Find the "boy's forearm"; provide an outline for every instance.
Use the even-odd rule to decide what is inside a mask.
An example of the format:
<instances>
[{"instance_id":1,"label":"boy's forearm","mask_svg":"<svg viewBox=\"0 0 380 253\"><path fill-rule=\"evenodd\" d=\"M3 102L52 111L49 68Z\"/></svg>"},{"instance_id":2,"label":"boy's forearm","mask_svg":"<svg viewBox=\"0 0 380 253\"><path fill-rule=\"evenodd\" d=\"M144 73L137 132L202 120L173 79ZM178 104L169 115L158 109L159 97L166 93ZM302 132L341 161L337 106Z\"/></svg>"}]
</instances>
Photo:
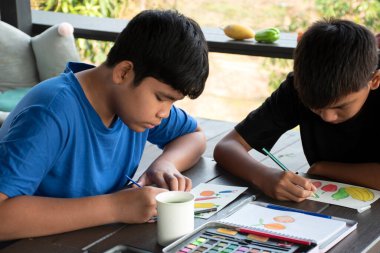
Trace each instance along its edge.
<instances>
[{"instance_id":1,"label":"boy's forearm","mask_svg":"<svg viewBox=\"0 0 380 253\"><path fill-rule=\"evenodd\" d=\"M379 190L380 190L380 163L360 163L356 164L348 163L322 162L319 162L313 165L312 165L308 172L309 174L322 176L330 178L333 180L335 180L351 184L358 185Z\"/></svg>"},{"instance_id":2,"label":"boy's forearm","mask_svg":"<svg viewBox=\"0 0 380 253\"><path fill-rule=\"evenodd\" d=\"M168 161L174 164L178 171L182 172L188 169L196 163L204 152L206 147L206 140L203 132L199 130L198 131L184 135L174 140L165 146L164 151L162 154L155 162L162 160Z\"/></svg>"},{"instance_id":3,"label":"boy's forearm","mask_svg":"<svg viewBox=\"0 0 380 253\"><path fill-rule=\"evenodd\" d=\"M0 240L9 240L13 239L46 235L59 233L115 222L115 219L111 195L101 195L101 196L82 198L70 199L29 196L22 196L5 199L0 202Z\"/></svg>"},{"instance_id":4,"label":"boy's forearm","mask_svg":"<svg viewBox=\"0 0 380 253\"><path fill-rule=\"evenodd\" d=\"M232 174L249 182L252 184L261 188L265 180L266 172L271 169L267 167L254 159L243 146L235 144L231 142L225 142L221 145L217 145L214 151L214 158L218 165Z\"/></svg>"}]
</instances>

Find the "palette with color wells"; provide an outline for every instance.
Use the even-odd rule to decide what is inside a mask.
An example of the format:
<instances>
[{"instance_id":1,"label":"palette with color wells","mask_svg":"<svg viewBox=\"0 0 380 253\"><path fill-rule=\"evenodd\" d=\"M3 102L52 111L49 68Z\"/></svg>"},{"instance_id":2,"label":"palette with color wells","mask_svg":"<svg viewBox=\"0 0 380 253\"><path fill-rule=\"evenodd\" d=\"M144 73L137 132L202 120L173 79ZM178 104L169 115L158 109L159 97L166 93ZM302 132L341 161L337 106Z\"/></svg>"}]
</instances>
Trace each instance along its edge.
<instances>
[{"instance_id":1,"label":"palette with color wells","mask_svg":"<svg viewBox=\"0 0 380 253\"><path fill-rule=\"evenodd\" d=\"M310 249L314 248L316 244L309 245L307 246L275 239L248 234L241 233L230 227L220 226L214 227L206 227L187 239L169 250L164 250L164 252L183 253L215 253L219 252L228 253L293 253L310 252Z\"/></svg>"}]
</instances>

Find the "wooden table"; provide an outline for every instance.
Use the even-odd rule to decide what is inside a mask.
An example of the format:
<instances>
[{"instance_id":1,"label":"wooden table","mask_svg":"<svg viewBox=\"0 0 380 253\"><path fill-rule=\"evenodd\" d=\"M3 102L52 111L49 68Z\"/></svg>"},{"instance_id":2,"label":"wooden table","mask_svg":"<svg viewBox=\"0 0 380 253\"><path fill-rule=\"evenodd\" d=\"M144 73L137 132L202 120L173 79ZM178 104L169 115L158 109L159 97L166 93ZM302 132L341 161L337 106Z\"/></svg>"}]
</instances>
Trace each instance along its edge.
<instances>
[{"instance_id":1,"label":"wooden table","mask_svg":"<svg viewBox=\"0 0 380 253\"><path fill-rule=\"evenodd\" d=\"M23 252L34 253L54 252L59 253L75 253L79 252L100 253L120 244L132 246L154 252L161 252L161 248L156 242L156 223L131 225L123 224L113 224L91 228L55 235L0 243L0 252L9 253ZM232 208L253 194L257 196L257 200L264 201L340 217L358 221L358 228L328 252L380 252L380 201L375 202L370 209L360 214L356 210L307 200L301 203L282 202L271 199L261 194L259 190L251 187L235 201L208 220L196 219L195 223L197 227L207 221L220 219ZM235 123L212 120L199 119L199 123L206 133L208 146L203 158L190 170L185 173L188 177L192 178L194 187L201 182L231 185L249 186L244 182L234 177L219 168L212 159L212 152L216 143L229 131L234 127ZM294 130L285 133L272 150L274 154L280 157L289 167L297 171L304 172L308 166L303 154L298 131ZM160 151L154 145L148 145L137 173L136 177L140 175L153 159L159 155ZM272 161L254 150L251 154L266 163L271 165Z\"/></svg>"}]
</instances>

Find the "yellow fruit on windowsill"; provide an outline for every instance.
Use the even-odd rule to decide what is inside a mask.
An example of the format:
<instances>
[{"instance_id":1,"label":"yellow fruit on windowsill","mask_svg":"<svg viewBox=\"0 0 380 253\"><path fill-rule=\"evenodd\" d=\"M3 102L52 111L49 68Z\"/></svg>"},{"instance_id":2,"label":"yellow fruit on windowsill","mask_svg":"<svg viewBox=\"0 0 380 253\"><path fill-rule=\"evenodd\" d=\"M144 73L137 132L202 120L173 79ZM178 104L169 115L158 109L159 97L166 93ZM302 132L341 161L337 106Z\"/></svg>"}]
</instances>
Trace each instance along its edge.
<instances>
[{"instance_id":1,"label":"yellow fruit on windowsill","mask_svg":"<svg viewBox=\"0 0 380 253\"><path fill-rule=\"evenodd\" d=\"M233 24L226 26L223 30L226 36L236 40L241 40L254 38L255 34L255 33L252 29L247 26L239 24Z\"/></svg>"}]
</instances>

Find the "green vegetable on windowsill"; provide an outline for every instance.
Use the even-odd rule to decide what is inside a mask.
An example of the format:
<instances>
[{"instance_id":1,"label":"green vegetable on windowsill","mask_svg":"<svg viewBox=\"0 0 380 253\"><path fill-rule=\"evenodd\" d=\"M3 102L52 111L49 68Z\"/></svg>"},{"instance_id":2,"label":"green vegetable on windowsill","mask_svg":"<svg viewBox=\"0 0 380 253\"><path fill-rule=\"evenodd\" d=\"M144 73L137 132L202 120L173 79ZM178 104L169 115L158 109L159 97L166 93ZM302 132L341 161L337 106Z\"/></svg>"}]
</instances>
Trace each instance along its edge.
<instances>
[{"instance_id":1,"label":"green vegetable on windowsill","mask_svg":"<svg viewBox=\"0 0 380 253\"><path fill-rule=\"evenodd\" d=\"M257 31L255 35L255 39L257 42L268 43L273 43L278 40L280 36L280 32L279 29L275 28L271 27L273 28L269 28Z\"/></svg>"}]
</instances>

